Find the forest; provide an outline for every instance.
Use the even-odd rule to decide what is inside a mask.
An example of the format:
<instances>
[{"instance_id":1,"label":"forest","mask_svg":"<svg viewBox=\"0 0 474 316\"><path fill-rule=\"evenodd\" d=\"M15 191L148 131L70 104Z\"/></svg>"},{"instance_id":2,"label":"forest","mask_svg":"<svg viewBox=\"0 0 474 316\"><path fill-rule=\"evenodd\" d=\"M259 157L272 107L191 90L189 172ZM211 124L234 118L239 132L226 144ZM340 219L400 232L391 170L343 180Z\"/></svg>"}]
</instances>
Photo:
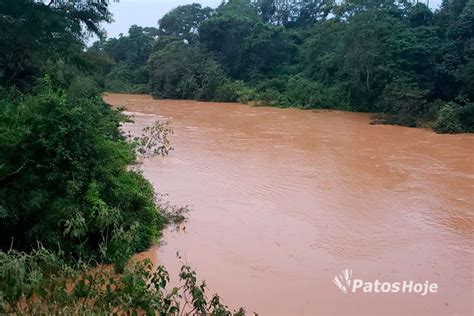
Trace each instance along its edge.
<instances>
[{"instance_id":1,"label":"forest","mask_svg":"<svg viewBox=\"0 0 474 316\"><path fill-rule=\"evenodd\" d=\"M420 1L399 0L349 0L340 2L332 0L230 0L213 9L196 4L180 6L169 12L159 20L157 28L132 26L128 34L97 42L89 49L89 53L103 53L112 64L102 83L107 91L134 93L150 93L157 98L190 99L209 101L223 101L308 109L334 109L375 113L374 122L431 128L440 133L472 132L474 128L474 2L466 0L445 0L440 8L433 11Z\"/></svg>"}]
</instances>

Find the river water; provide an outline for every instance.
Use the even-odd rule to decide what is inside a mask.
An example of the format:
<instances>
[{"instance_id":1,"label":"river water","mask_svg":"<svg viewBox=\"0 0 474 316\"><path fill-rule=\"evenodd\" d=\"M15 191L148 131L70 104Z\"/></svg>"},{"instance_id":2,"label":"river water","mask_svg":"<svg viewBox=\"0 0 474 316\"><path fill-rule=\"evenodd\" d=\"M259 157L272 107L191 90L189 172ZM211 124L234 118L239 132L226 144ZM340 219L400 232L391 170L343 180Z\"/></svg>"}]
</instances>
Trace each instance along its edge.
<instances>
[{"instance_id":1,"label":"river water","mask_svg":"<svg viewBox=\"0 0 474 316\"><path fill-rule=\"evenodd\" d=\"M250 314L255 312L261 315L401 315L473 315L474 151L474 135L438 135L428 130L382 125L369 125L369 115L334 111L308 111L189 101L158 101L144 95L108 94L105 100L114 106L124 106L135 116L135 124L126 127L134 133L158 119L170 119L175 132L171 139L174 149L169 156L149 159L143 165L144 174L173 204L188 205L192 208L184 230L169 229L164 233L162 246L153 248L141 255L167 267L175 278L182 261L195 267L200 278L205 279L211 293L218 292L232 309L243 305ZM422 296L414 293L342 293L331 280L345 269L352 269L354 280L390 282L407 281L438 283L439 291Z\"/></svg>"}]
</instances>

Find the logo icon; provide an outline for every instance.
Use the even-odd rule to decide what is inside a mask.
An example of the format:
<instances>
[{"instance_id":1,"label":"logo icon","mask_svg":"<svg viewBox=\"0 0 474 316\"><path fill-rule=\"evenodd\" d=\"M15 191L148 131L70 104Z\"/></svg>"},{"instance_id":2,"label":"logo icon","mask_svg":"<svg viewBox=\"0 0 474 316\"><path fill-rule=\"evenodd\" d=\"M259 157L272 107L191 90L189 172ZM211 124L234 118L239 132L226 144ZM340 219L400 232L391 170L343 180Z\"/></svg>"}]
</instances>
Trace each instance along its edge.
<instances>
[{"instance_id":1,"label":"logo icon","mask_svg":"<svg viewBox=\"0 0 474 316\"><path fill-rule=\"evenodd\" d=\"M344 269L340 275L333 278L333 283L345 294L347 294L348 290L350 290L351 286L352 270L353 269Z\"/></svg>"},{"instance_id":2,"label":"logo icon","mask_svg":"<svg viewBox=\"0 0 474 316\"><path fill-rule=\"evenodd\" d=\"M437 283L433 283L427 280L423 282L417 282L413 280L407 280L391 282L376 279L373 281L365 281L361 279L352 279L352 269L344 269L340 274L332 279L333 283L345 294L350 292L354 293L358 292L369 293L415 293L424 296L430 293L437 293L439 288Z\"/></svg>"}]
</instances>

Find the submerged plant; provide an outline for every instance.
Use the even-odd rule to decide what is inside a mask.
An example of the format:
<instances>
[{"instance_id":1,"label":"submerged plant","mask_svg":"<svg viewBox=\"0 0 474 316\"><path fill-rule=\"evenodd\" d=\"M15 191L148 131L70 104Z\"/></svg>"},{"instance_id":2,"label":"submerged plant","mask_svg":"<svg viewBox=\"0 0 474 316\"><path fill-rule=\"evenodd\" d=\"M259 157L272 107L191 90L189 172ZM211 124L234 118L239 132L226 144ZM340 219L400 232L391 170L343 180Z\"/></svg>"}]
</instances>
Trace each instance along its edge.
<instances>
[{"instance_id":1,"label":"submerged plant","mask_svg":"<svg viewBox=\"0 0 474 316\"><path fill-rule=\"evenodd\" d=\"M190 207L188 205L182 206L174 205L164 198L167 194L156 194L156 199L155 197L157 207L160 209L161 213L169 225L174 225L178 227L187 220L187 215L190 211Z\"/></svg>"},{"instance_id":2,"label":"submerged plant","mask_svg":"<svg viewBox=\"0 0 474 316\"><path fill-rule=\"evenodd\" d=\"M143 158L149 158L156 155L161 156L167 156L172 149L169 139L169 135L173 134L173 130L171 127L171 121L168 121L163 122L157 121L151 126L145 127L141 136L139 137L135 137L136 147L135 147L138 157Z\"/></svg>"}]
</instances>

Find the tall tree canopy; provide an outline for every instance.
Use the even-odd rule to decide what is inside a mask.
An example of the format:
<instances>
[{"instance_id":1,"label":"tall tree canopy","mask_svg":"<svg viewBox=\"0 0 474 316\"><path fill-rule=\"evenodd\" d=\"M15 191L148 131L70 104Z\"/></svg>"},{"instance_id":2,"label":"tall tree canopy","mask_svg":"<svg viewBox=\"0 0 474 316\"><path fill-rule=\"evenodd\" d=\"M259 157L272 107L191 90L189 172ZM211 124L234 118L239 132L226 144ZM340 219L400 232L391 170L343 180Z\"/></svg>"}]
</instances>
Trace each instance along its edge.
<instances>
[{"instance_id":1,"label":"tall tree canopy","mask_svg":"<svg viewBox=\"0 0 474 316\"><path fill-rule=\"evenodd\" d=\"M250 100L269 105L335 108L382 113L380 121L412 126L423 125L435 126L444 107L448 106L451 110L442 112L455 116L460 125L452 130L472 131L473 93L473 2L465 0L444 0L440 9L433 11L422 2L407 0L226 0L215 11L195 4L178 7L167 14L159 21L159 30L150 56L162 56L157 68L156 58L148 67L150 88L155 96L165 97L185 82L194 82L196 77L195 71L185 71L179 60L193 51L200 52L200 60L215 60L227 77L216 91L226 91L222 94L216 93L213 98L246 101ZM184 76L165 85L155 84L171 77L174 66ZM132 45L114 48L107 53L119 62L118 52L125 53ZM190 97L200 94L186 93L177 96ZM109 41L111 48L114 41L126 41L122 38ZM193 69L194 62L188 66ZM143 59L140 64L145 67Z\"/></svg>"},{"instance_id":2,"label":"tall tree canopy","mask_svg":"<svg viewBox=\"0 0 474 316\"><path fill-rule=\"evenodd\" d=\"M100 36L103 34L100 27L100 23L110 21L112 16L108 10L109 0L53 0L49 1L27 0L2 0L0 4L0 83L11 85L20 85L29 82L32 77L36 75L43 61L54 55L60 54L73 46L83 46L84 32L93 33Z\"/></svg>"},{"instance_id":3,"label":"tall tree canopy","mask_svg":"<svg viewBox=\"0 0 474 316\"><path fill-rule=\"evenodd\" d=\"M207 7L203 8L200 4L194 4L179 6L163 16L158 22L160 35L170 36L185 40L189 42L195 41L197 38L198 30L202 23L212 15L213 11L211 8Z\"/></svg>"}]
</instances>

